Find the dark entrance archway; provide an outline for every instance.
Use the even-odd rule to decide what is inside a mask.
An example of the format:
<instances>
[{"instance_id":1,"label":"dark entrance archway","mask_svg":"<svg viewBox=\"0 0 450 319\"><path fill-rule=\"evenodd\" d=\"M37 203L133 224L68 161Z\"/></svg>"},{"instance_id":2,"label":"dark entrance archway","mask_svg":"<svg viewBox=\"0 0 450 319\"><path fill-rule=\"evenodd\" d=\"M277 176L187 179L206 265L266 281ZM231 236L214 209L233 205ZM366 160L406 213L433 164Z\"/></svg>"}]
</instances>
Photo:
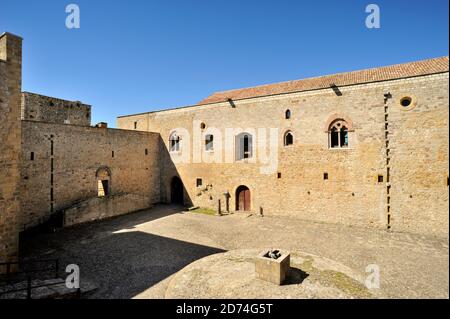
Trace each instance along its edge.
<instances>
[{"instance_id":1,"label":"dark entrance archway","mask_svg":"<svg viewBox=\"0 0 450 319\"><path fill-rule=\"evenodd\" d=\"M236 193L236 211L250 211L251 209L251 196L249 188L246 186L242 185L237 188Z\"/></svg>"},{"instance_id":2,"label":"dark entrance archway","mask_svg":"<svg viewBox=\"0 0 450 319\"><path fill-rule=\"evenodd\" d=\"M180 204L184 204L183 189L183 184L180 178L176 176L175 175L172 179L171 184L171 203Z\"/></svg>"}]
</instances>

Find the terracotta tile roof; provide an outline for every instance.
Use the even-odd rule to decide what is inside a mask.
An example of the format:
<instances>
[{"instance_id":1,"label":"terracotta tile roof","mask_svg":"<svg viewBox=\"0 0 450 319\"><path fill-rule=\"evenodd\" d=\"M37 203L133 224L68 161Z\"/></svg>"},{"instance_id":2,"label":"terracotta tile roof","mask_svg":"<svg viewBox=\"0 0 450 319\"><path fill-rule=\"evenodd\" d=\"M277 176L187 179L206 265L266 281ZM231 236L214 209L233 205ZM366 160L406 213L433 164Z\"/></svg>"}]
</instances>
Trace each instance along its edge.
<instances>
[{"instance_id":1,"label":"terracotta tile roof","mask_svg":"<svg viewBox=\"0 0 450 319\"><path fill-rule=\"evenodd\" d=\"M329 75L324 76L291 81L240 89L218 92L214 93L199 103L200 104L223 102L229 99L237 100L241 99L271 95L304 91L318 89L328 88L332 85L341 86L373 82L438 73L449 72L449 56L419 61L382 67Z\"/></svg>"}]
</instances>

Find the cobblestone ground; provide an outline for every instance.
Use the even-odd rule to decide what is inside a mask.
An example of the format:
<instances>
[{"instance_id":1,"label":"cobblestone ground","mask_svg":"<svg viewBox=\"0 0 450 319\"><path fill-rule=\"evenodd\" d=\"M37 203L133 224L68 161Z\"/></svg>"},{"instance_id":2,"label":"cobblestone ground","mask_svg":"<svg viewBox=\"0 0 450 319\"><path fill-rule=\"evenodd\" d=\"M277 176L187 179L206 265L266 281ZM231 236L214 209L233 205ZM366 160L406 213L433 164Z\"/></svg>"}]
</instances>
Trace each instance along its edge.
<instances>
[{"instance_id":1,"label":"cobblestone ground","mask_svg":"<svg viewBox=\"0 0 450 319\"><path fill-rule=\"evenodd\" d=\"M21 249L22 256L26 258L60 258L62 265L73 263L80 265L81 279L95 283L99 288L92 298L162 298L171 276L192 262L210 254L236 249L256 249L279 248L313 254L339 262L363 276L368 265L375 264L380 267L381 285L378 295L395 298L449 298L449 260L448 239L434 238L412 234L388 232L379 230L305 221L291 218L250 216L246 214L234 214L222 217L186 212L177 207L161 205L150 210L62 230L52 234L33 235L22 240Z\"/></svg>"}]
</instances>

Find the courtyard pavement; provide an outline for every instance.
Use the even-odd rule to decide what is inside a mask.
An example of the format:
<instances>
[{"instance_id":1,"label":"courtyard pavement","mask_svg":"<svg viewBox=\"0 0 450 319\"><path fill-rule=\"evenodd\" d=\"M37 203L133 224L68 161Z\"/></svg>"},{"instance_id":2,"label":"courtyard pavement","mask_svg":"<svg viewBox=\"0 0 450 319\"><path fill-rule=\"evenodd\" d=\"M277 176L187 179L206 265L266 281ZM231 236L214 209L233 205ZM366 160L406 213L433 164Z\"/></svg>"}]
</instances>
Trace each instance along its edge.
<instances>
[{"instance_id":1,"label":"courtyard pavement","mask_svg":"<svg viewBox=\"0 0 450 319\"><path fill-rule=\"evenodd\" d=\"M210 255L236 249L257 249L278 248L308 253L333 260L350 268L361 276L367 276L365 270L368 265L374 264L379 265L381 284L378 295L390 298L449 298L449 260L448 239L331 224L319 223L284 217L261 217L240 213L220 217L183 211L182 207L159 205L152 209L110 219L60 230L56 232L27 236L21 239L21 256L26 259L41 258L60 258L61 265L76 264L80 267L81 279L97 285L99 289L90 297L95 298L163 298L170 279L180 270L194 261Z\"/></svg>"}]
</instances>

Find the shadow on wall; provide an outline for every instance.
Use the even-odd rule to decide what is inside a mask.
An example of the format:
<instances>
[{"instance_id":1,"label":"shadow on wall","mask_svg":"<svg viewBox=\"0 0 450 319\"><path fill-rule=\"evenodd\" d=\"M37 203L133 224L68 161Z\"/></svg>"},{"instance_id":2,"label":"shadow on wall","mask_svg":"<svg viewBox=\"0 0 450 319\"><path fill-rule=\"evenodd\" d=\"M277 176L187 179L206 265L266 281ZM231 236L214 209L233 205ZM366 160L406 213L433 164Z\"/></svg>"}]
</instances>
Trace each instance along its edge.
<instances>
[{"instance_id":1,"label":"shadow on wall","mask_svg":"<svg viewBox=\"0 0 450 319\"><path fill-rule=\"evenodd\" d=\"M154 209L94 223L81 225L65 229L53 234L39 234L23 238L21 245L21 252L25 259L40 258L59 258L63 269L69 264L76 264L80 267L81 281L86 280L96 285L98 289L92 297L97 298L131 298L135 296L182 269L192 262L212 254L223 252L221 249L205 246L134 230L137 225L149 222L181 212L180 207L160 205Z\"/></svg>"},{"instance_id":2,"label":"shadow on wall","mask_svg":"<svg viewBox=\"0 0 450 319\"><path fill-rule=\"evenodd\" d=\"M160 143L160 155L161 193L160 195L162 203L180 204L186 207L193 207L193 202L187 191L182 179L176 167L174 162L172 160L169 152L165 145L164 141L161 136L159 137Z\"/></svg>"}]
</instances>

